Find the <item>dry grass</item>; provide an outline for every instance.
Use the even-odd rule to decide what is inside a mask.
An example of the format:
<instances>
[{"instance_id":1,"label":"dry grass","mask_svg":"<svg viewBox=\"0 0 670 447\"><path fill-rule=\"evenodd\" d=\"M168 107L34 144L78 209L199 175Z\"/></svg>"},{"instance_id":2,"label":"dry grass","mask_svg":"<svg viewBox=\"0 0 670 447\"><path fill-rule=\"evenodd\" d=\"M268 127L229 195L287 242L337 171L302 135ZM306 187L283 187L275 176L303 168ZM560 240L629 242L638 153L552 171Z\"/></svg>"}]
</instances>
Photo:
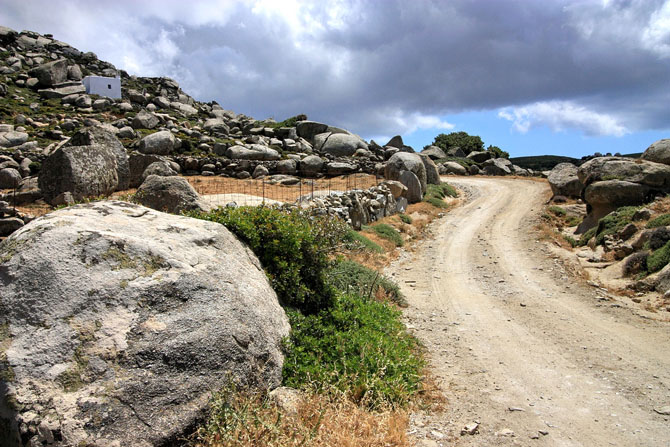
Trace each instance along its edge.
<instances>
[{"instance_id":1,"label":"dry grass","mask_svg":"<svg viewBox=\"0 0 670 447\"><path fill-rule=\"evenodd\" d=\"M359 407L340 394L320 394L304 393L293 411L281 408L260 394L251 395L236 393L226 397L227 404L215 403L214 412L218 417L211 420L207 426L200 430L192 445L199 447L247 447L252 446L275 447L311 446L318 447L398 447L411 445L406 434L409 419L406 411L392 410L377 412L369 412Z\"/></svg>"},{"instance_id":2,"label":"dry grass","mask_svg":"<svg viewBox=\"0 0 670 447\"><path fill-rule=\"evenodd\" d=\"M367 189L376 185L383 180L372 175L366 174L354 174L352 175L321 179L302 179L297 185L285 185L272 184L263 179L251 179L241 180L232 178L213 176L191 176L185 177L200 195L225 194L246 194L286 202L292 202L303 196L334 191L345 191L353 189Z\"/></svg>"}]
</instances>

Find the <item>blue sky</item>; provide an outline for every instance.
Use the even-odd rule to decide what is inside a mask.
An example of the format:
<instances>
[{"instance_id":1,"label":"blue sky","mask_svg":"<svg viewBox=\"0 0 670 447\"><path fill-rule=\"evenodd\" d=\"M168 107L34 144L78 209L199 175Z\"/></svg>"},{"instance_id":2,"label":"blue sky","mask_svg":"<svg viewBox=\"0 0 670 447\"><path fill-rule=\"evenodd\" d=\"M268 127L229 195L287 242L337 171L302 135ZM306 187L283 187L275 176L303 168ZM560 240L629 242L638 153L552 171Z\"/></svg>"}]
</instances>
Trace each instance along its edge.
<instances>
[{"instance_id":1,"label":"blue sky","mask_svg":"<svg viewBox=\"0 0 670 447\"><path fill-rule=\"evenodd\" d=\"M382 144L398 133L417 150L432 142L434 135L461 130L481 136L485 143L499 146L514 156L552 154L578 157L592 153L641 152L653 142L670 134L670 0L195 0L95 0L3 0L1 25L47 33L84 51L90 51L132 74L144 76L168 76L178 81L185 91L201 101L215 100L225 108L260 119L271 117L280 120L303 112L313 119L344 128Z\"/></svg>"}]
</instances>

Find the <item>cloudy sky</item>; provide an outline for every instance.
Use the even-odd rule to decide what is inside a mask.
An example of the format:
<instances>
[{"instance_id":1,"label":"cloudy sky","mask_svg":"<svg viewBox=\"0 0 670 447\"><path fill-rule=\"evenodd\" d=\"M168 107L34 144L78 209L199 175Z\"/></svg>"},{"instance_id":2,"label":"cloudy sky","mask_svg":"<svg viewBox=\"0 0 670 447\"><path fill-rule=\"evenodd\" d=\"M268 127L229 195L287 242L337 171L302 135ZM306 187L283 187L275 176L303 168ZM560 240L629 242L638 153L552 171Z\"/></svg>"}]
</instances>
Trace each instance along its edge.
<instances>
[{"instance_id":1,"label":"cloudy sky","mask_svg":"<svg viewBox=\"0 0 670 447\"><path fill-rule=\"evenodd\" d=\"M419 150L438 134L461 130L481 136L486 144L498 145L515 156L552 153L576 157L597 152L640 152L657 139L670 137L670 0L236 0L183 1L179 0L3 0L0 25L47 33L84 51L90 51L130 73L145 76L169 76L179 81L185 91L201 101L217 100L223 107L261 119L271 117L280 120L303 112L312 119L343 127L382 144L396 133Z\"/></svg>"}]
</instances>

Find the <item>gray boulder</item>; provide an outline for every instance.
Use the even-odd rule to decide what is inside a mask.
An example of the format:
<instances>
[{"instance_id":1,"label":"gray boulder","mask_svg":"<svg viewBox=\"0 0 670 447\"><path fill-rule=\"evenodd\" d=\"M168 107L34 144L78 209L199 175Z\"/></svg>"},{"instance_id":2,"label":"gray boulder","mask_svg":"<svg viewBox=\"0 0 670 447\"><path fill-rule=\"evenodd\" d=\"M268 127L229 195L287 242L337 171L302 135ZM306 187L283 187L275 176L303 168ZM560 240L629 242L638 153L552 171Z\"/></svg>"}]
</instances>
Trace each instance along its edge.
<instances>
[{"instance_id":1,"label":"gray boulder","mask_svg":"<svg viewBox=\"0 0 670 447\"><path fill-rule=\"evenodd\" d=\"M446 153L447 155L448 156L461 158L465 158L466 156L465 152L459 147L453 147L448 149Z\"/></svg>"},{"instance_id":2,"label":"gray boulder","mask_svg":"<svg viewBox=\"0 0 670 447\"><path fill-rule=\"evenodd\" d=\"M0 389L0 423L3 445L22 445L19 433L37 433L34 445L50 444L64 446L174 446L205 416L212 393L234 382L238 388L270 389L280 384L282 363L281 339L289 334L289 323L256 256L221 224L166 214L125 202L99 202L62 209L29 223L0 245L0 326L3 330L1 372L11 374L11 381L3 380Z\"/></svg>"},{"instance_id":3,"label":"gray boulder","mask_svg":"<svg viewBox=\"0 0 670 447\"><path fill-rule=\"evenodd\" d=\"M131 126L135 129L152 129L158 126L160 122L158 117L152 113L142 110L132 119Z\"/></svg>"},{"instance_id":4,"label":"gray boulder","mask_svg":"<svg viewBox=\"0 0 670 447\"><path fill-rule=\"evenodd\" d=\"M578 170L578 177L581 183L586 186L596 181L615 179L642 184L659 191L664 191L670 188L670 166L645 160L637 160L621 157L599 157L591 160L580 166Z\"/></svg>"},{"instance_id":5,"label":"gray boulder","mask_svg":"<svg viewBox=\"0 0 670 447\"><path fill-rule=\"evenodd\" d=\"M465 167L456 162L445 162L439 166L439 173L443 175L447 174L462 175L466 175L467 171Z\"/></svg>"},{"instance_id":6,"label":"gray boulder","mask_svg":"<svg viewBox=\"0 0 670 447\"><path fill-rule=\"evenodd\" d=\"M257 165L252 174L252 178L256 179L259 178L269 175L269 170L264 166L260 164L258 165Z\"/></svg>"},{"instance_id":7,"label":"gray boulder","mask_svg":"<svg viewBox=\"0 0 670 447\"><path fill-rule=\"evenodd\" d=\"M311 155L302 159L299 164L299 170L302 175L309 177L314 177L318 175L321 171L324 165L324 161L320 157L316 155Z\"/></svg>"},{"instance_id":8,"label":"gray boulder","mask_svg":"<svg viewBox=\"0 0 670 447\"><path fill-rule=\"evenodd\" d=\"M314 150L337 157L344 157L353 156L358 149L363 149L368 150L368 145L360 138L354 135L342 133L324 133L314 136Z\"/></svg>"},{"instance_id":9,"label":"gray boulder","mask_svg":"<svg viewBox=\"0 0 670 447\"><path fill-rule=\"evenodd\" d=\"M185 178L177 176L167 176L149 175L143 182L138 189L135 198L139 203L150 208L170 213L177 214L183 211L200 210L206 209L200 202L200 198L198 194Z\"/></svg>"},{"instance_id":10,"label":"gray boulder","mask_svg":"<svg viewBox=\"0 0 670 447\"><path fill-rule=\"evenodd\" d=\"M218 118L212 118L205 121L203 128L207 131L213 134L217 134L226 135L229 133L229 128L222 119Z\"/></svg>"},{"instance_id":11,"label":"gray boulder","mask_svg":"<svg viewBox=\"0 0 670 447\"><path fill-rule=\"evenodd\" d=\"M474 151L470 153L465 157L477 163L482 163L492 158L492 156L490 152L484 151Z\"/></svg>"},{"instance_id":12,"label":"gray boulder","mask_svg":"<svg viewBox=\"0 0 670 447\"><path fill-rule=\"evenodd\" d=\"M24 222L20 218L14 217L8 217L6 218L0 218L0 237L4 237L8 236L23 226Z\"/></svg>"},{"instance_id":13,"label":"gray boulder","mask_svg":"<svg viewBox=\"0 0 670 447\"><path fill-rule=\"evenodd\" d=\"M424 154L419 154L423 162L426 173L426 180L427 184L432 184L439 185L441 182L439 177L439 173L437 165L434 162L430 157Z\"/></svg>"},{"instance_id":14,"label":"gray boulder","mask_svg":"<svg viewBox=\"0 0 670 447\"><path fill-rule=\"evenodd\" d=\"M279 174L293 175L297 173L297 164L296 160L290 159L285 159L287 160L282 160L278 162L276 168L276 172Z\"/></svg>"},{"instance_id":15,"label":"gray boulder","mask_svg":"<svg viewBox=\"0 0 670 447\"><path fill-rule=\"evenodd\" d=\"M9 131L11 132L0 133L0 147L4 147L9 148L19 146L26 142L29 137L28 133L24 132L16 131Z\"/></svg>"},{"instance_id":16,"label":"gray boulder","mask_svg":"<svg viewBox=\"0 0 670 447\"><path fill-rule=\"evenodd\" d=\"M46 63L39 66L31 71L31 74L39 80L39 84L44 87L52 87L67 81L68 71L68 63L67 59L61 59L55 61Z\"/></svg>"},{"instance_id":17,"label":"gray boulder","mask_svg":"<svg viewBox=\"0 0 670 447\"><path fill-rule=\"evenodd\" d=\"M404 143L402 137L399 135L397 135L393 137L386 143L385 147L386 146L394 147L400 149L404 148Z\"/></svg>"},{"instance_id":18,"label":"gray boulder","mask_svg":"<svg viewBox=\"0 0 670 447\"><path fill-rule=\"evenodd\" d=\"M422 159L417 153L398 152L393 154L386 164L384 174L385 178L391 180L398 180L402 182L400 178L402 171L408 171L413 172L419 181L421 188L421 195L426 191L427 183L426 170ZM405 184L408 188L410 186Z\"/></svg>"},{"instance_id":19,"label":"gray boulder","mask_svg":"<svg viewBox=\"0 0 670 447\"><path fill-rule=\"evenodd\" d=\"M399 181L389 180L385 180L379 184L387 187L393 196L394 199L398 199L399 197L403 196L403 194L408 188Z\"/></svg>"},{"instance_id":20,"label":"gray boulder","mask_svg":"<svg viewBox=\"0 0 670 447\"><path fill-rule=\"evenodd\" d=\"M328 131L328 125L322 123L311 121L306 120L297 122L296 127L296 131L298 136L303 138L312 143L315 136Z\"/></svg>"},{"instance_id":21,"label":"gray boulder","mask_svg":"<svg viewBox=\"0 0 670 447\"><path fill-rule=\"evenodd\" d=\"M253 144L246 146L236 145L227 149L226 154L227 157L233 159L266 161L279 160L281 156L279 152L269 147L258 144Z\"/></svg>"},{"instance_id":22,"label":"gray boulder","mask_svg":"<svg viewBox=\"0 0 670 447\"><path fill-rule=\"evenodd\" d=\"M509 160L501 158L494 159L490 159L484 162L482 166L485 175L496 176L503 176L512 174L511 168L512 164Z\"/></svg>"},{"instance_id":23,"label":"gray boulder","mask_svg":"<svg viewBox=\"0 0 670 447\"><path fill-rule=\"evenodd\" d=\"M424 190L422 189L420 181L416 175L412 171L403 170L399 176L399 180L407 189L404 191L403 196L410 204L420 202L422 199Z\"/></svg>"},{"instance_id":24,"label":"gray boulder","mask_svg":"<svg viewBox=\"0 0 670 447\"><path fill-rule=\"evenodd\" d=\"M158 155L132 153L129 158L130 176L130 188L138 188L145 179L142 175L148 166L155 162L160 162L164 160Z\"/></svg>"},{"instance_id":25,"label":"gray boulder","mask_svg":"<svg viewBox=\"0 0 670 447\"><path fill-rule=\"evenodd\" d=\"M17 169L11 168L4 168L0 170L0 189L13 189L18 188L21 183L22 179L21 175Z\"/></svg>"},{"instance_id":26,"label":"gray boulder","mask_svg":"<svg viewBox=\"0 0 670 447\"><path fill-rule=\"evenodd\" d=\"M446 158L447 156L443 150L436 146L433 145L429 146L420 153L423 155L429 156L432 160L436 160Z\"/></svg>"},{"instance_id":27,"label":"gray boulder","mask_svg":"<svg viewBox=\"0 0 670 447\"><path fill-rule=\"evenodd\" d=\"M144 154L168 155L177 147L177 140L171 131L165 130L150 134L140 140L138 151Z\"/></svg>"},{"instance_id":28,"label":"gray boulder","mask_svg":"<svg viewBox=\"0 0 670 447\"><path fill-rule=\"evenodd\" d=\"M583 187L578 177L578 167L570 163L559 163L552 169L547 178L554 196L563 196L577 198L581 197L581 193Z\"/></svg>"},{"instance_id":29,"label":"gray boulder","mask_svg":"<svg viewBox=\"0 0 670 447\"><path fill-rule=\"evenodd\" d=\"M334 176L350 174L358 170L358 166L354 164L342 162L330 162L326 164L326 171L328 175Z\"/></svg>"},{"instance_id":30,"label":"gray boulder","mask_svg":"<svg viewBox=\"0 0 670 447\"><path fill-rule=\"evenodd\" d=\"M145 170L142 174L142 181L146 180L147 176L154 175L165 177L174 176L179 175L171 167L169 163L161 160L151 163Z\"/></svg>"},{"instance_id":31,"label":"gray boulder","mask_svg":"<svg viewBox=\"0 0 670 447\"><path fill-rule=\"evenodd\" d=\"M599 220L611 212L622 206L635 205L646 203L650 188L642 184L619 180L606 180L604 181L597 181L590 184L584 189L584 199L587 204L587 215L577 229L576 233L582 233L586 231L597 224Z\"/></svg>"},{"instance_id":32,"label":"gray boulder","mask_svg":"<svg viewBox=\"0 0 670 447\"><path fill-rule=\"evenodd\" d=\"M670 139L662 139L655 142L647 148L641 157L644 160L670 165Z\"/></svg>"},{"instance_id":33,"label":"gray boulder","mask_svg":"<svg viewBox=\"0 0 670 447\"><path fill-rule=\"evenodd\" d=\"M83 146L63 146L50 155L42 164L38 180L39 188L42 192L45 200L49 203L63 192L70 192L76 201L89 197L94 197L102 195L108 195L117 190L119 184L116 155L112 149L105 145L99 144L94 144Z\"/></svg>"},{"instance_id":34,"label":"gray boulder","mask_svg":"<svg viewBox=\"0 0 670 447\"><path fill-rule=\"evenodd\" d=\"M107 147L114 154L117 164L117 173L118 181L117 190L125 190L129 188L130 178L130 171L128 157L127 153L124 147L112 131L100 126L87 127L76 132L66 144L66 146L86 146L99 145Z\"/></svg>"}]
</instances>

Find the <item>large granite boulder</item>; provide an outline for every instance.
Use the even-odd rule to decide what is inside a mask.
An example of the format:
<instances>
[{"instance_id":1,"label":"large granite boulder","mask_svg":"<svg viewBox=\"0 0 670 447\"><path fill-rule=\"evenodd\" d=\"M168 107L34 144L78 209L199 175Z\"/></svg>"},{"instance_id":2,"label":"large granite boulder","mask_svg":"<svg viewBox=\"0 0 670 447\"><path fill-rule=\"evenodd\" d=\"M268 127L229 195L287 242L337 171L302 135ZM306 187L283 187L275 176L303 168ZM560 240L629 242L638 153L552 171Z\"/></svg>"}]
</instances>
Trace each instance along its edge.
<instances>
[{"instance_id":1,"label":"large granite boulder","mask_svg":"<svg viewBox=\"0 0 670 447\"><path fill-rule=\"evenodd\" d=\"M418 154L421 158L422 162L423 162L426 173L426 180L427 184L433 184L438 185L441 183L440 176L437 165L435 163L428 155L422 153Z\"/></svg>"},{"instance_id":2,"label":"large granite boulder","mask_svg":"<svg viewBox=\"0 0 670 447\"><path fill-rule=\"evenodd\" d=\"M206 208L201 204L199 195L184 177L172 176L148 175L138 189L135 195L135 199L141 204L153 209L176 214L183 211L202 210Z\"/></svg>"},{"instance_id":3,"label":"large granite boulder","mask_svg":"<svg viewBox=\"0 0 670 447\"><path fill-rule=\"evenodd\" d=\"M397 152L390 157L385 166L384 175L386 179L393 180L397 180L402 182L401 177L402 171L409 171L415 174L421 187L421 194L425 193L427 185L426 169L422 159L417 153ZM404 184L409 188L411 185Z\"/></svg>"},{"instance_id":4,"label":"large granite boulder","mask_svg":"<svg viewBox=\"0 0 670 447\"><path fill-rule=\"evenodd\" d=\"M359 137L351 134L341 133L334 133L328 132L319 134L314 137L314 150L337 157L346 157L354 155L358 149L368 150L368 145Z\"/></svg>"},{"instance_id":5,"label":"large granite boulder","mask_svg":"<svg viewBox=\"0 0 670 447\"><path fill-rule=\"evenodd\" d=\"M38 79L40 87L51 87L66 82L68 73L68 63L67 59L61 59L43 64L31 70L31 74Z\"/></svg>"},{"instance_id":6,"label":"large granite boulder","mask_svg":"<svg viewBox=\"0 0 670 447\"><path fill-rule=\"evenodd\" d=\"M247 146L236 145L227 149L226 154L227 157L233 159L251 160L266 161L279 160L281 156L278 151L269 147L258 144L251 144Z\"/></svg>"},{"instance_id":7,"label":"large granite boulder","mask_svg":"<svg viewBox=\"0 0 670 447\"><path fill-rule=\"evenodd\" d=\"M324 160L316 155L310 155L300 160L299 166L299 170L302 175L309 177L316 177L321 171L324 165Z\"/></svg>"},{"instance_id":8,"label":"large granite boulder","mask_svg":"<svg viewBox=\"0 0 670 447\"><path fill-rule=\"evenodd\" d=\"M644 160L670 165L670 139L662 139L655 142L647 148L641 157Z\"/></svg>"},{"instance_id":9,"label":"large granite boulder","mask_svg":"<svg viewBox=\"0 0 670 447\"><path fill-rule=\"evenodd\" d=\"M14 189L18 188L22 181L22 177L18 170L13 168L6 168L0 169L0 189Z\"/></svg>"},{"instance_id":10,"label":"large granite boulder","mask_svg":"<svg viewBox=\"0 0 670 447\"><path fill-rule=\"evenodd\" d=\"M162 213L138 205L121 202L96 202L59 210L33 221L0 244L0 417L2 445L115 446L175 446L205 415L211 393L233 382L240 388L269 389L280 384L283 359L280 347L281 339L289 334L289 323L256 256L223 226L215 223Z\"/></svg>"},{"instance_id":11,"label":"large granite boulder","mask_svg":"<svg viewBox=\"0 0 670 447\"><path fill-rule=\"evenodd\" d=\"M422 189L420 181L414 173L410 171L405 170L400 173L399 181L407 188L402 194L402 197L406 198L409 203L416 203L421 201L425 190Z\"/></svg>"},{"instance_id":12,"label":"large granite boulder","mask_svg":"<svg viewBox=\"0 0 670 447\"><path fill-rule=\"evenodd\" d=\"M475 162L476 163L482 163L492 158L492 154L490 152L486 151L474 151L469 153L469 154L465 157Z\"/></svg>"},{"instance_id":13,"label":"large granite boulder","mask_svg":"<svg viewBox=\"0 0 670 447\"><path fill-rule=\"evenodd\" d=\"M304 120L306 121L300 121L296 123L296 131L298 136L303 138L313 144L314 137L317 135L328 131L328 125L322 123L311 121Z\"/></svg>"},{"instance_id":14,"label":"large granite boulder","mask_svg":"<svg viewBox=\"0 0 670 447\"><path fill-rule=\"evenodd\" d=\"M482 165L482 168L485 175L496 176L503 176L512 174L512 169L511 171L512 163L508 159L500 158L486 160Z\"/></svg>"},{"instance_id":15,"label":"large granite boulder","mask_svg":"<svg viewBox=\"0 0 670 447\"><path fill-rule=\"evenodd\" d=\"M139 151L144 154L169 155L177 146L176 138L171 131L165 130L149 134L140 140Z\"/></svg>"},{"instance_id":16,"label":"large granite boulder","mask_svg":"<svg viewBox=\"0 0 670 447\"><path fill-rule=\"evenodd\" d=\"M429 157L434 160L442 159L448 157L445 153L441 148L437 146L431 145L426 148L422 151L421 152L422 155L425 155Z\"/></svg>"},{"instance_id":17,"label":"large granite boulder","mask_svg":"<svg viewBox=\"0 0 670 447\"><path fill-rule=\"evenodd\" d=\"M166 177L172 176L176 176L179 174L172 169L169 162L162 160L151 163L145 170L142 174L142 181L147 180L145 179L151 175L154 175Z\"/></svg>"},{"instance_id":18,"label":"large granite boulder","mask_svg":"<svg viewBox=\"0 0 670 447\"><path fill-rule=\"evenodd\" d=\"M559 163L552 169L547 178L554 196L561 196L577 198L581 197L581 193L583 187L578 177L578 167L570 163Z\"/></svg>"},{"instance_id":19,"label":"large granite boulder","mask_svg":"<svg viewBox=\"0 0 670 447\"><path fill-rule=\"evenodd\" d=\"M42 164L38 179L39 188L42 192L45 200L50 203L61 194L67 192L71 193L74 200L78 201L88 197L106 196L117 190L118 184L118 176L116 155L110 147L100 144L94 144L83 146L63 146L50 155Z\"/></svg>"},{"instance_id":20,"label":"large granite boulder","mask_svg":"<svg viewBox=\"0 0 670 447\"><path fill-rule=\"evenodd\" d=\"M587 216L580 225L577 231L582 232L597 224L598 220L618 207L629 205L638 205L652 200L655 195L670 193L670 166L645 160L637 160L621 157L599 157L588 161L579 167L577 174L580 182L584 187L583 193L584 199L587 204Z\"/></svg>"},{"instance_id":21,"label":"large granite boulder","mask_svg":"<svg viewBox=\"0 0 670 447\"><path fill-rule=\"evenodd\" d=\"M156 127L160 124L160 120L156 115L145 110L142 110L135 116L131 122L132 129L152 129Z\"/></svg>"},{"instance_id":22,"label":"large granite boulder","mask_svg":"<svg viewBox=\"0 0 670 447\"><path fill-rule=\"evenodd\" d=\"M118 181L117 190L125 190L129 188L130 178L130 171L128 155L124 147L112 131L100 126L87 127L76 132L66 144L68 146L85 146L100 145L105 146L112 151L116 159Z\"/></svg>"},{"instance_id":23,"label":"large granite boulder","mask_svg":"<svg viewBox=\"0 0 670 447\"><path fill-rule=\"evenodd\" d=\"M446 162L438 166L440 167L438 169L441 175L449 174L460 175L466 175L467 171L465 167L460 164L456 162Z\"/></svg>"},{"instance_id":24,"label":"large granite boulder","mask_svg":"<svg viewBox=\"0 0 670 447\"><path fill-rule=\"evenodd\" d=\"M148 166L152 164L152 163L164 161L164 159L160 156L152 154L146 154L132 153L129 157L130 179L130 188L138 188L144 180L143 174Z\"/></svg>"}]
</instances>

